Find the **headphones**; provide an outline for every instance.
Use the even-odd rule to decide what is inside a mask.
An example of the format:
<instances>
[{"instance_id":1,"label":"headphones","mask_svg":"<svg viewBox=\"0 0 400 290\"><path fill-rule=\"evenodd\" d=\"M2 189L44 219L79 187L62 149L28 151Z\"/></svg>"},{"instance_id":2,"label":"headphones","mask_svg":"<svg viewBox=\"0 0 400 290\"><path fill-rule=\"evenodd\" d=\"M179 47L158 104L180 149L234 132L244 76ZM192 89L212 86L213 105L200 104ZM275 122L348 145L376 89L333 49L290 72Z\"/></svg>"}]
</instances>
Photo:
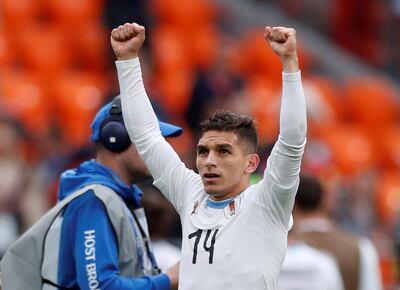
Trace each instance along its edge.
<instances>
[{"instance_id":1,"label":"headphones","mask_svg":"<svg viewBox=\"0 0 400 290\"><path fill-rule=\"evenodd\" d=\"M122 115L121 101L121 97L115 97L112 103L112 105L109 111L110 116L102 121L100 128L100 133L99 135L100 141L105 148L112 152L116 153L120 153L126 150L131 145L131 141L127 131L125 127Z\"/></svg>"}]
</instances>

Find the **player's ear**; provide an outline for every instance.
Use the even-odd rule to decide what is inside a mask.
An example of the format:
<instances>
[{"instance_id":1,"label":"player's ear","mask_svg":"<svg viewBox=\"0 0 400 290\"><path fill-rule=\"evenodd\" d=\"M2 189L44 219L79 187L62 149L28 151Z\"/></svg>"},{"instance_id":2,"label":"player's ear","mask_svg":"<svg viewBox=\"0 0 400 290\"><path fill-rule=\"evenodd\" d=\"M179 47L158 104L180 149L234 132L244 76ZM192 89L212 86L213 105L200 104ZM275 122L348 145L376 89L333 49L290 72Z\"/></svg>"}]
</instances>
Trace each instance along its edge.
<instances>
[{"instance_id":1,"label":"player's ear","mask_svg":"<svg viewBox=\"0 0 400 290\"><path fill-rule=\"evenodd\" d=\"M259 164L260 160L258 154L252 153L254 154L249 154L247 157L247 162L245 170L246 173L250 174L254 172L257 168Z\"/></svg>"}]
</instances>

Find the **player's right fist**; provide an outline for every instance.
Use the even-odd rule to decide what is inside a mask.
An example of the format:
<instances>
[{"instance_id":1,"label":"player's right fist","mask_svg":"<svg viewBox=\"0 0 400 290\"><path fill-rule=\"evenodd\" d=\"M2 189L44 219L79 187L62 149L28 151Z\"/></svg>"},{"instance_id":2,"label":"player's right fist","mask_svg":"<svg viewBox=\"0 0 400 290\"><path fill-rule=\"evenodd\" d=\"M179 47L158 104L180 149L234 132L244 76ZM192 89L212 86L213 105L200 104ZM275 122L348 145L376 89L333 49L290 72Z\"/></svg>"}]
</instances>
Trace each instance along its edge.
<instances>
[{"instance_id":1,"label":"player's right fist","mask_svg":"<svg viewBox=\"0 0 400 290\"><path fill-rule=\"evenodd\" d=\"M137 23L127 23L112 30L110 38L112 47L116 56L117 56L118 60L125 60L134 58L138 56L139 51L142 46L145 39L145 28Z\"/></svg>"}]
</instances>

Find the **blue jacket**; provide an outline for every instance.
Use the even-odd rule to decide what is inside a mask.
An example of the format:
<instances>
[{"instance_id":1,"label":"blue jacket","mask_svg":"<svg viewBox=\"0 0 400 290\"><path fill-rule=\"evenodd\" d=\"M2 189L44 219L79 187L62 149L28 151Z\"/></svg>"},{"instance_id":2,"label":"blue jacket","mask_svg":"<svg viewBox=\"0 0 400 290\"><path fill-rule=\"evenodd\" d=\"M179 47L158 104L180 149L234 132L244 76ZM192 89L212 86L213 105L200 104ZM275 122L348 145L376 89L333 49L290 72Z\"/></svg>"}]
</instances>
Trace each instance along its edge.
<instances>
[{"instance_id":1,"label":"blue jacket","mask_svg":"<svg viewBox=\"0 0 400 290\"><path fill-rule=\"evenodd\" d=\"M65 211L61 229L61 233L57 284L66 288L88 290L94 289L111 290L119 289L142 290L170 290L170 281L166 273L153 276L146 276L135 278L127 278L119 276L118 259L118 249L115 232L109 220L104 204L90 191L70 202ZM112 170L94 160L84 162L76 169L67 171L62 174L57 198L61 200L70 194L83 187L92 184L99 184L109 187L121 196L123 200L140 208L141 190L136 186L128 187ZM89 249L85 245L86 234L91 230L95 230L96 236L94 247L89 254L96 253L96 268L87 269L88 253L84 253ZM96 279L100 285L95 288L91 287L88 277Z\"/></svg>"}]
</instances>

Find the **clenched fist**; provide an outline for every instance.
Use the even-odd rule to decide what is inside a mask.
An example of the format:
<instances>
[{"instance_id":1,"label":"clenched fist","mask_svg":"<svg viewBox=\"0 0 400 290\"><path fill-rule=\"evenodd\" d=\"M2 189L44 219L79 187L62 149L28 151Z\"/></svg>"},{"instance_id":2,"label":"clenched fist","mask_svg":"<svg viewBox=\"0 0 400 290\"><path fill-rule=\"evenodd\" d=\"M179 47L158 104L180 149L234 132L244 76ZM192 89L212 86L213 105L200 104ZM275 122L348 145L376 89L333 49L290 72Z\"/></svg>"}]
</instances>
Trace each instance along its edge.
<instances>
[{"instance_id":1,"label":"clenched fist","mask_svg":"<svg viewBox=\"0 0 400 290\"><path fill-rule=\"evenodd\" d=\"M145 28L137 23L127 23L112 30L110 38L112 47L116 56L117 56L118 60L125 60L134 58L138 56L139 51L142 46L145 39Z\"/></svg>"},{"instance_id":2,"label":"clenched fist","mask_svg":"<svg viewBox=\"0 0 400 290\"><path fill-rule=\"evenodd\" d=\"M297 53L296 36L296 32L293 28L279 27L274 27L266 26L264 36L267 41L274 52L280 57L283 67L284 72L295 72L299 70L298 65Z\"/></svg>"}]
</instances>

